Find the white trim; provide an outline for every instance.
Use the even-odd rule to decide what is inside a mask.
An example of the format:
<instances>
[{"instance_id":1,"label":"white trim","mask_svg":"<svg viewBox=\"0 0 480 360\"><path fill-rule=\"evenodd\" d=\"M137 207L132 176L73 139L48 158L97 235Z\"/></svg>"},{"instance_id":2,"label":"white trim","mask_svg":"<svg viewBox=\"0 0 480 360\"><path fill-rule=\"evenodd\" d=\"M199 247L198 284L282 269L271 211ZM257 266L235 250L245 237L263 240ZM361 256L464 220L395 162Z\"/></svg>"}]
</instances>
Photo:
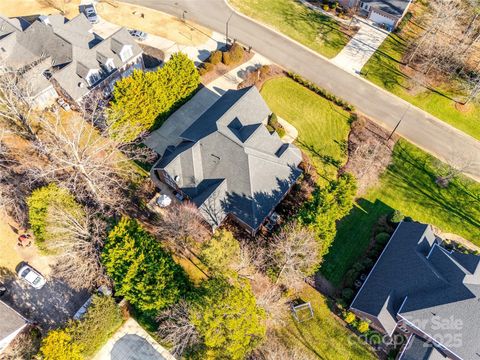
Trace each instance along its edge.
<instances>
[{"instance_id":1,"label":"white trim","mask_svg":"<svg viewBox=\"0 0 480 360\"><path fill-rule=\"evenodd\" d=\"M463 358L441 343L439 342L424 331L423 330L419 328L410 321L404 317L399 313L397 315L404 321L408 323L409 325L410 326L414 328L423 334L431 340L432 340L432 343L436 344L441 348L451 353L460 359L464 360L463 359Z\"/></svg>"},{"instance_id":2,"label":"white trim","mask_svg":"<svg viewBox=\"0 0 480 360\"><path fill-rule=\"evenodd\" d=\"M407 342L404 347L398 358L398 360L401 360L403 355L408 347L414 335L415 334L411 334L407 341Z\"/></svg>"},{"instance_id":3,"label":"white trim","mask_svg":"<svg viewBox=\"0 0 480 360\"><path fill-rule=\"evenodd\" d=\"M355 309L352 305L353 305L357 297L358 297L366 283L367 283L370 276L373 272L378 263L383 255L390 244L397 231L403 223L403 221L401 221L398 225L393 234L391 235L389 240L387 244L380 255L373 267L370 271L367 277L358 291L352 302L351 301L350 309L354 308ZM376 315L370 314L374 317Z\"/></svg>"}]
</instances>

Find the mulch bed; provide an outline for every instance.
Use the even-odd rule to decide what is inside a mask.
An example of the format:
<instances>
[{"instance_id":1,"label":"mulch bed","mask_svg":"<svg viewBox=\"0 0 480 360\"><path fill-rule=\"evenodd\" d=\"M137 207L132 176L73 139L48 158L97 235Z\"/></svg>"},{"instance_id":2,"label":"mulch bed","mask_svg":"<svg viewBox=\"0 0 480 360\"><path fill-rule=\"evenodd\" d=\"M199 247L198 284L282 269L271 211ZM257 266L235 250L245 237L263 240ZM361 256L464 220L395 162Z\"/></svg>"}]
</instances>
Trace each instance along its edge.
<instances>
[{"instance_id":1,"label":"mulch bed","mask_svg":"<svg viewBox=\"0 0 480 360\"><path fill-rule=\"evenodd\" d=\"M264 83L268 80L275 78L286 76L285 70L276 65L263 65L269 68L268 69L267 73L260 71L260 68L248 70L245 76L245 80L238 85L238 89L241 89L255 85L260 91Z\"/></svg>"}]
</instances>

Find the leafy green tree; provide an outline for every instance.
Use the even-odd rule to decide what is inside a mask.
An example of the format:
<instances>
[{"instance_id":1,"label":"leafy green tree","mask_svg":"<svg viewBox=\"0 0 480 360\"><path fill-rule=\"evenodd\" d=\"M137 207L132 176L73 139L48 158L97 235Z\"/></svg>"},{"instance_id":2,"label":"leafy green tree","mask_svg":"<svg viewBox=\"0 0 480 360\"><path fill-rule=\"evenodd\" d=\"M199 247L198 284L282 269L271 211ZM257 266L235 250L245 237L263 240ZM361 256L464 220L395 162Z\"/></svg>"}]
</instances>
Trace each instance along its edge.
<instances>
[{"instance_id":1,"label":"leafy green tree","mask_svg":"<svg viewBox=\"0 0 480 360\"><path fill-rule=\"evenodd\" d=\"M33 232L38 242L53 242L56 240L62 239L65 235L58 225L59 219L51 215L55 214L63 213L70 217L80 221L85 218L85 214L80 204L78 204L73 196L67 189L59 187L52 183L47 186L34 190L27 200L29 211L29 221Z\"/></svg>"},{"instance_id":2,"label":"leafy green tree","mask_svg":"<svg viewBox=\"0 0 480 360\"><path fill-rule=\"evenodd\" d=\"M82 349L82 353L85 357L89 357L95 353L115 332L121 325L123 321L121 313L114 299L110 296L99 296L95 295L85 315L80 321L74 322L70 328L70 331L75 342L80 345Z\"/></svg>"},{"instance_id":3,"label":"leafy green tree","mask_svg":"<svg viewBox=\"0 0 480 360\"><path fill-rule=\"evenodd\" d=\"M227 273L232 268L232 264L238 263L240 256L240 246L238 242L230 231L222 229L216 231L209 241L204 243L200 256L210 270L216 273L223 274Z\"/></svg>"},{"instance_id":4,"label":"leafy green tree","mask_svg":"<svg viewBox=\"0 0 480 360\"><path fill-rule=\"evenodd\" d=\"M354 198L356 193L356 185L355 178L350 173L344 173L336 180L332 181L325 188L317 189L314 193L312 199L304 205L299 214L299 218L300 222L307 225L311 225L315 229L317 238L321 244L320 256L322 257L328 252L331 245L336 234L336 222L348 214L352 207Z\"/></svg>"},{"instance_id":5,"label":"leafy green tree","mask_svg":"<svg viewBox=\"0 0 480 360\"><path fill-rule=\"evenodd\" d=\"M84 359L81 353L82 347L74 342L72 337L67 330L51 330L48 334L42 341L39 354L40 359L45 360L82 360Z\"/></svg>"},{"instance_id":6,"label":"leafy green tree","mask_svg":"<svg viewBox=\"0 0 480 360\"><path fill-rule=\"evenodd\" d=\"M240 281L233 285L224 279L215 278L206 282L203 295L196 303L192 304L191 315L191 321L202 338L205 346L204 359L229 359L233 360L242 359L263 341L266 332L265 321L266 316L264 310L258 307L250 286L246 281Z\"/></svg>"},{"instance_id":7,"label":"leafy green tree","mask_svg":"<svg viewBox=\"0 0 480 360\"><path fill-rule=\"evenodd\" d=\"M156 121L163 119L192 95L200 83L200 77L193 62L184 53L175 53L163 67L154 72L134 71L132 75L116 82L113 93L113 97L107 115L107 121L111 136L125 142L133 141L144 132L152 128Z\"/></svg>"},{"instance_id":8,"label":"leafy green tree","mask_svg":"<svg viewBox=\"0 0 480 360\"><path fill-rule=\"evenodd\" d=\"M157 240L140 226L136 220L124 217L108 235L102 255L102 260L107 272L114 281L116 293L122 296L140 311L158 311L178 301L187 288L188 282L183 270L161 246Z\"/></svg>"}]
</instances>

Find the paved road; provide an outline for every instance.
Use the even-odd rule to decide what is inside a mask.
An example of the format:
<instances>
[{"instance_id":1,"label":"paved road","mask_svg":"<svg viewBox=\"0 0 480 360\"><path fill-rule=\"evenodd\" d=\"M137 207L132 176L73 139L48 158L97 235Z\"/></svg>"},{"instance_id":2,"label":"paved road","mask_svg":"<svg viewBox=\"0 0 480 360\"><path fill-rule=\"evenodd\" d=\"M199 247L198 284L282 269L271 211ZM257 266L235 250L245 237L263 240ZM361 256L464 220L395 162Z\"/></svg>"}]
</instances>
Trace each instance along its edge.
<instances>
[{"instance_id":1,"label":"paved road","mask_svg":"<svg viewBox=\"0 0 480 360\"><path fill-rule=\"evenodd\" d=\"M355 105L357 109L391 130L403 117L403 119L397 130L399 134L436 156L451 163L462 157L474 165L469 166L468 173L480 180L480 142L446 124L395 96L356 76L348 73L312 51L270 29L234 12L221 0L124 0L131 3L150 7L180 17L186 10L185 17L221 33L225 33L226 22L229 18L229 37L237 39L243 43L252 46L254 50L286 68L298 73Z\"/></svg>"}]
</instances>

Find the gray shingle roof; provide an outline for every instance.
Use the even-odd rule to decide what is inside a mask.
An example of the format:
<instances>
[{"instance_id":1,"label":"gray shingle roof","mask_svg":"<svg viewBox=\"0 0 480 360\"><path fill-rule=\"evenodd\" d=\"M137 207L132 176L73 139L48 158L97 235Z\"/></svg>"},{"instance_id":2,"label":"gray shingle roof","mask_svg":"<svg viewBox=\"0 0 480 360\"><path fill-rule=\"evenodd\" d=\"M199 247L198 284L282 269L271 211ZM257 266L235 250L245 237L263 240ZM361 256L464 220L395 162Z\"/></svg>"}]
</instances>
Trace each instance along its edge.
<instances>
[{"instance_id":1,"label":"gray shingle roof","mask_svg":"<svg viewBox=\"0 0 480 360\"><path fill-rule=\"evenodd\" d=\"M196 120L180 137L184 140L177 147L167 150L154 168L163 169L174 179L178 179L177 184L197 205L203 213L205 218L214 226L218 226L225 216L230 213L254 230L258 228L269 213L283 197L301 173L298 166L302 159L300 150L293 145L283 143L276 133L270 134L264 125L271 112L256 88L252 87L235 91L229 90L213 105Z\"/></svg>"},{"instance_id":2,"label":"gray shingle roof","mask_svg":"<svg viewBox=\"0 0 480 360\"><path fill-rule=\"evenodd\" d=\"M444 339L453 333L458 333L462 343L460 347L456 347L449 343L443 344L452 352L465 359L474 358L476 353L480 353L480 290L480 256L462 254L445 250L428 225L417 223L401 223L397 229L354 300L351 307L376 317L389 335L395 329L397 320L402 320L407 322L429 336ZM461 326L454 329L446 329L438 328L439 321L451 319L461 322Z\"/></svg>"},{"instance_id":3,"label":"gray shingle roof","mask_svg":"<svg viewBox=\"0 0 480 360\"><path fill-rule=\"evenodd\" d=\"M51 61L53 77L68 95L73 99L77 101L90 91L90 85L85 77L92 70L98 71L104 78L110 74L103 66L107 60L111 58L117 69L123 67L130 59L122 61L117 50L125 45L132 47L132 59L143 52L130 35L123 27L106 39L102 39L91 31L92 26L83 13L70 20L59 15L42 16L25 29L15 25L11 19L0 18L0 58L10 66L20 69L42 58L49 57Z\"/></svg>"},{"instance_id":4,"label":"gray shingle roof","mask_svg":"<svg viewBox=\"0 0 480 360\"><path fill-rule=\"evenodd\" d=\"M438 349L431 344L426 342L426 341L415 335L412 335L407 344L405 349L399 358L399 360L444 360L448 358Z\"/></svg>"},{"instance_id":5,"label":"gray shingle roof","mask_svg":"<svg viewBox=\"0 0 480 360\"><path fill-rule=\"evenodd\" d=\"M7 337L11 334L18 330L26 324L26 320L19 314L14 310L0 300L0 340L1 340Z\"/></svg>"},{"instance_id":6,"label":"gray shingle roof","mask_svg":"<svg viewBox=\"0 0 480 360\"><path fill-rule=\"evenodd\" d=\"M388 14L396 16L402 16L405 11L408 7L411 1L412 0L360 0L364 3L368 3L372 7L380 10Z\"/></svg>"}]
</instances>

